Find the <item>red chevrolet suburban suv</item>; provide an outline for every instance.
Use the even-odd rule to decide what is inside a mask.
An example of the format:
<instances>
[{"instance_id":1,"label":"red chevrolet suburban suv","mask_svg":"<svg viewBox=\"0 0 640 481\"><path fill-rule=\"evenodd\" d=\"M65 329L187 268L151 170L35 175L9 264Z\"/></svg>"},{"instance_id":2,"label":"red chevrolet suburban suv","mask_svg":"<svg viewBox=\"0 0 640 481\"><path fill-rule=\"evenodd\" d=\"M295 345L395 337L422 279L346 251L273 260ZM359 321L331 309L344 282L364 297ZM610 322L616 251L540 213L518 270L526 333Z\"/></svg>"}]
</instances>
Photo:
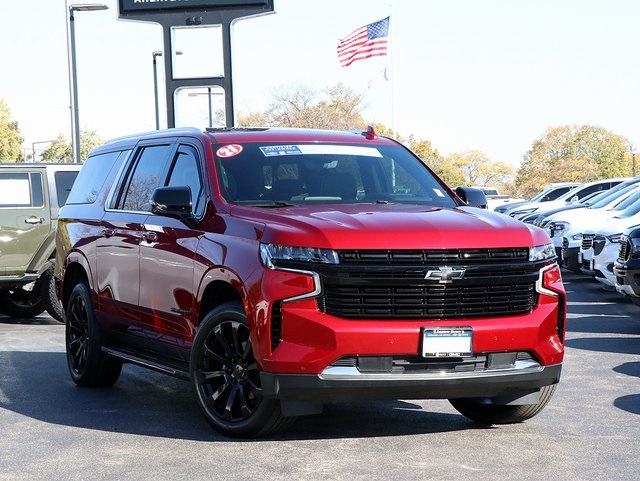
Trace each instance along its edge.
<instances>
[{"instance_id":1,"label":"red chevrolet suburban suv","mask_svg":"<svg viewBox=\"0 0 640 481\"><path fill-rule=\"evenodd\" d=\"M212 425L225 435L246 437L263 436L287 426L295 416L320 413L323 403L353 400L447 398L460 413L477 422L492 424L521 422L539 413L550 399L560 378L564 349L565 295L553 245L542 230L502 215L467 205L477 193L472 189L451 190L406 147L369 129L365 132L236 128L232 129L174 129L113 140L92 151L59 215L57 235L56 287L66 313L66 348L70 375L79 386L105 386L117 382L123 363L132 363L190 380L201 411Z\"/></svg>"}]
</instances>

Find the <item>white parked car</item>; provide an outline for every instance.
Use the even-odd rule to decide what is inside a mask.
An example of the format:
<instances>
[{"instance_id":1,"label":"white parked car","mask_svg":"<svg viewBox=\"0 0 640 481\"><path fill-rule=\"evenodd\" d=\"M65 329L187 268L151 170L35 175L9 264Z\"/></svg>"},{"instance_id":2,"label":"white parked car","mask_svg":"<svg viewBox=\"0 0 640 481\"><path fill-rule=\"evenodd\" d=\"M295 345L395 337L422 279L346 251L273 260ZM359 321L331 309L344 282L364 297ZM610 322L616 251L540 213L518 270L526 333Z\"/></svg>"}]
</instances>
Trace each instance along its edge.
<instances>
[{"instance_id":1,"label":"white parked car","mask_svg":"<svg viewBox=\"0 0 640 481\"><path fill-rule=\"evenodd\" d=\"M624 232L630 228L640 223L640 200L638 200L616 216L603 222L601 226L587 230L583 234L582 242L578 259L583 273L594 276L597 280L610 287L615 287L616 281L613 269L614 264L619 254L620 242Z\"/></svg>"},{"instance_id":2,"label":"white parked car","mask_svg":"<svg viewBox=\"0 0 640 481\"><path fill-rule=\"evenodd\" d=\"M552 183L547 185L544 189L529 200L520 200L504 203L494 208L493 210L498 213L507 214L511 211L522 205L535 202L547 202L555 200L562 195L575 188L581 184L578 183Z\"/></svg>"},{"instance_id":3,"label":"white parked car","mask_svg":"<svg viewBox=\"0 0 640 481\"><path fill-rule=\"evenodd\" d=\"M516 208L508 212L508 215L517 219L521 219L528 215L543 209L549 210L567 205L577 201L595 192L608 190L624 181L629 180L629 178L614 178L612 179L605 179L583 184L577 188L573 189L559 197L555 201L545 202L537 202L527 203Z\"/></svg>"},{"instance_id":4,"label":"white parked car","mask_svg":"<svg viewBox=\"0 0 640 481\"><path fill-rule=\"evenodd\" d=\"M604 221L615 216L640 199L640 184L633 184L625 187L602 198L597 202L584 207L559 212L546 218L542 226L551 237L559 258L564 266L570 270L579 272L578 255L582 241L582 234L587 229L597 227Z\"/></svg>"}]
</instances>

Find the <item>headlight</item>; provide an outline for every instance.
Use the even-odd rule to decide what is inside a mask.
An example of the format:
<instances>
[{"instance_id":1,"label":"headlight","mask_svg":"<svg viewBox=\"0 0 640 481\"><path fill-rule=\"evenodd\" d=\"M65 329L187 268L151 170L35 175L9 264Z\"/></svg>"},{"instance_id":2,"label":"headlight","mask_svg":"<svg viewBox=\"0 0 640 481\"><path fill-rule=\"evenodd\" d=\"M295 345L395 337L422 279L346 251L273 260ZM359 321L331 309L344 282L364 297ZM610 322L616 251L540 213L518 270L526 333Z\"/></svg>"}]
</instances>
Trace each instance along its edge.
<instances>
[{"instance_id":1,"label":"headlight","mask_svg":"<svg viewBox=\"0 0 640 481\"><path fill-rule=\"evenodd\" d=\"M623 233L618 233L605 237L612 243L619 243L621 242L622 234Z\"/></svg>"},{"instance_id":2,"label":"headlight","mask_svg":"<svg viewBox=\"0 0 640 481\"><path fill-rule=\"evenodd\" d=\"M556 254L555 248L553 244L545 244L547 245L538 246L530 248L529 253L529 261L538 261L550 259L555 258Z\"/></svg>"},{"instance_id":3,"label":"headlight","mask_svg":"<svg viewBox=\"0 0 640 481\"><path fill-rule=\"evenodd\" d=\"M291 261L328 264L339 264L337 252L329 249L325 249L305 247L298 247L269 244L261 244L260 249L261 260L265 266L272 269L276 268L275 264L279 261Z\"/></svg>"},{"instance_id":4,"label":"headlight","mask_svg":"<svg viewBox=\"0 0 640 481\"><path fill-rule=\"evenodd\" d=\"M582 233L572 234L571 239L574 240L581 241L583 239L583 235Z\"/></svg>"},{"instance_id":5,"label":"headlight","mask_svg":"<svg viewBox=\"0 0 640 481\"><path fill-rule=\"evenodd\" d=\"M640 255L640 237L628 237L628 240L630 244L631 248L631 253L636 256Z\"/></svg>"}]
</instances>

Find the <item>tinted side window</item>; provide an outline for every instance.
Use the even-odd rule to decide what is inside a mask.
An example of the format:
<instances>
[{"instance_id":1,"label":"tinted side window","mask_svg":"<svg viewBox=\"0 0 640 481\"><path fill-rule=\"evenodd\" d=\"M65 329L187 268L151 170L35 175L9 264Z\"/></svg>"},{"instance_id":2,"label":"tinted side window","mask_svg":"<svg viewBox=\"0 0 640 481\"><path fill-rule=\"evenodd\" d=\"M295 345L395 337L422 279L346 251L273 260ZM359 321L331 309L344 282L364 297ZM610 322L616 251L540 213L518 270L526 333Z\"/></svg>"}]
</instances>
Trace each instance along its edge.
<instances>
[{"instance_id":1,"label":"tinted side window","mask_svg":"<svg viewBox=\"0 0 640 481\"><path fill-rule=\"evenodd\" d=\"M95 202L98 194L101 190L111 169L121 152L117 151L91 156L88 158L80 171L66 200L66 204L85 204ZM59 203L61 198L60 193L58 193Z\"/></svg>"},{"instance_id":2,"label":"tinted side window","mask_svg":"<svg viewBox=\"0 0 640 481\"><path fill-rule=\"evenodd\" d=\"M121 208L125 210L140 211L151 211L150 199L153 192L161 183L169 155L173 147L170 145L160 145L144 147L137 160L129 179L125 192Z\"/></svg>"},{"instance_id":3,"label":"tinted side window","mask_svg":"<svg viewBox=\"0 0 640 481\"><path fill-rule=\"evenodd\" d=\"M597 184L590 186L583 189L578 193L576 193L579 199L582 199L588 195L592 193L597 192L604 190L606 190L610 188L610 184Z\"/></svg>"},{"instance_id":4,"label":"tinted side window","mask_svg":"<svg viewBox=\"0 0 640 481\"><path fill-rule=\"evenodd\" d=\"M54 173L54 178L56 189L58 203L58 207L62 207L65 203L69 195L75 180L78 174L78 171L59 171Z\"/></svg>"},{"instance_id":5,"label":"tinted side window","mask_svg":"<svg viewBox=\"0 0 640 481\"><path fill-rule=\"evenodd\" d=\"M166 186L189 186L191 190L193 212L198 218L204 205L203 199L204 195L199 165L197 150L191 146L181 145L176 153Z\"/></svg>"},{"instance_id":6,"label":"tinted side window","mask_svg":"<svg viewBox=\"0 0 640 481\"><path fill-rule=\"evenodd\" d=\"M574 188L574 186L569 186L565 187L559 188L553 191L548 194L547 195L548 200L554 200L566 193L570 190Z\"/></svg>"},{"instance_id":7,"label":"tinted side window","mask_svg":"<svg viewBox=\"0 0 640 481\"><path fill-rule=\"evenodd\" d=\"M39 207L44 205L43 200L43 196L42 177L40 173L12 173L0 173L0 207Z\"/></svg>"}]
</instances>

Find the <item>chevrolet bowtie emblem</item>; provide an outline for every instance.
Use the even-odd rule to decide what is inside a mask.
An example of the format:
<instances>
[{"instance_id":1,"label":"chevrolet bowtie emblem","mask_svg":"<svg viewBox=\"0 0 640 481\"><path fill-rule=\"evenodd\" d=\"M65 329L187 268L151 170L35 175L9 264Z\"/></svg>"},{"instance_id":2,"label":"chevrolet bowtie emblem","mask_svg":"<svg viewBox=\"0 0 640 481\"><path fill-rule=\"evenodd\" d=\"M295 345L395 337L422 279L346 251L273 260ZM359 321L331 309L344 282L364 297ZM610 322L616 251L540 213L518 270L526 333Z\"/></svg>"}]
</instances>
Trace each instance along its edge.
<instances>
[{"instance_id":1,"label":"chevrolet bowtie emblem","mask_svg":"<svg viewBox=\"0 0 640 481\"><path fill-rule=\"evenodd\" d=\"M440 283L450 283L456 279L462 279L465 273L465 269L460 269L454 268L447 266L437 268L436 270L428 270L424 278L427 280L434 280Z\"/></svg>"}]
</instances>

